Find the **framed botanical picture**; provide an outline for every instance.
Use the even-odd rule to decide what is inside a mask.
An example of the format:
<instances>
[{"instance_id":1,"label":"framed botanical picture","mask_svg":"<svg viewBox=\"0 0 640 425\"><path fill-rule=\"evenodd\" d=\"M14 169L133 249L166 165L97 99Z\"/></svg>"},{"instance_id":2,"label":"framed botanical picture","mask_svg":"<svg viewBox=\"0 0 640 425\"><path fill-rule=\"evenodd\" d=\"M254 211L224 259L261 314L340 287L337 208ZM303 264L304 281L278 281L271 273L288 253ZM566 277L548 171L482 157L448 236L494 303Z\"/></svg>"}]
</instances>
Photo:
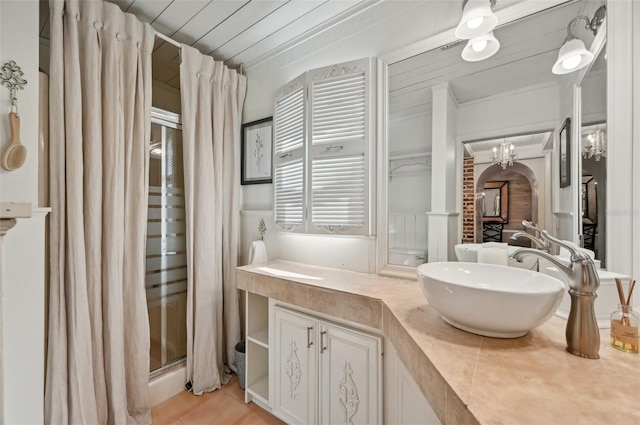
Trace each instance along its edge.
<instances>
[{"instance_id":1,"label":"framed botanical picture","mask_svg":"<svg viewBox=\"0 0 640 425\"><path fill-rule=\"evenodd\" d=\"M242 125L242 141L241 164L241 185L269 183L272 183L272 165L273 143L273 118L270 117Z\"/></svg>"},{"instance_id":2,"label":"framed botanical picture","mask_svg":"<svg viewBox=\"0 0 640 425\"><path fill-rule=\"evenodd\" d=\"M571 122L570 118L566 118L559 132L559 178L560 188L568 187L571 183L571 128L570 130Z\"/></svg>"}]
</instances>

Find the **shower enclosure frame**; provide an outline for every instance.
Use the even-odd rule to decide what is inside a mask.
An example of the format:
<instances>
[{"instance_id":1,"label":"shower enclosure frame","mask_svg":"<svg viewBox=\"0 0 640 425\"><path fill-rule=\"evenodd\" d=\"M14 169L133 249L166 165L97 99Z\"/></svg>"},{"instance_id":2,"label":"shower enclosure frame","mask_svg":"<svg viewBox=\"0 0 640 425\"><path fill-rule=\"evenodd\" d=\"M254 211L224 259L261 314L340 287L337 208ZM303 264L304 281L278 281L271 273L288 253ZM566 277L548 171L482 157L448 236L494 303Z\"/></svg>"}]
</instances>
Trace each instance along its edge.
<instances>
[{"instance_id":1,"label":"shower enclosure frame","mask_svg":"<svg viewBox=\"0 0 640 425\"><path fill-rule=\"evenodd\" d=\"M172 361L168 361L166 341L168 332L167 317L167 305L161 302L161 317L160 321L161 327L161 352L160 367L150 372L150 379L154 379L182 366L186 361L186 357L181 357ZM151 111L151 124L156 124L161 126L161 132L162 148L165 149L164 142L167 136L166 134L168 128L182 131L182 124L180 115L175 113L158 108L152 106ZM167 287L161 286L162 290L162 297Z\"/></svg>"}]
</instances>

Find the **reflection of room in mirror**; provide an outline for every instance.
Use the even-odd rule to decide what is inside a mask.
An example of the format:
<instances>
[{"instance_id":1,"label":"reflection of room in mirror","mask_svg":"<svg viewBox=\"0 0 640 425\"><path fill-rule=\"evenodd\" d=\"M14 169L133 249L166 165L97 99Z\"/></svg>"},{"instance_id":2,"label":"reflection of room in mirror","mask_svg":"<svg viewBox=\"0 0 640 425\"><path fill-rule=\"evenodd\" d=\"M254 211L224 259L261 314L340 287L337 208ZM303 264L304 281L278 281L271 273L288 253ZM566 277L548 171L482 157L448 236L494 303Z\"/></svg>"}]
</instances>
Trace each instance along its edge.
<instances>
[{"instance_id":1,"label":"reflection of room in mirror","mask_svg":"<svg viewBox=\"0 0 640 425\"><path fill-rule=\"evenodd\" d=\"M607 177L606 162L606 143L600 146L604 149L597 156L592 145L593 140L592 136L599 131L598 137L606 137L606 122L582 126L582 145L583 151L581 164L582 170L581 203L582 215L582 246L593 251L596 259L603 260L605 247L604 238L606 231L605 225L606 201L606 181Z\"/></svg>"},{"instance_id":2,"label":"reflection of room in mirror","mask_svg":"<svg viewBox=\"0 0 640 425\"><path fill-rule=\"evenodd\" d=\"M597 57L580 85L581 101L581 135L580 139L581 149L581 174L584 182L588 178L586 194L589 202L585 205L580 205L583 211L581 228L582 238L582 246L595 251L595 258L601 261L601 267L606 267L606 207L608 130L607 125L607 73L606 44Z\"/></svg>"},{"instance_id":3,"label":"reflection of room in mirror","mask_svg":"<svg viewBox=\"0 0 640 425\"><path fill-rule=\"evenodd\" d=\"M499 216L500 214L500 190L496 188L490 189L485 188L483 192L484 196L483 211L482 215L490 217Z\"/></svg>"},{"instance_id":4,"label":"reflection of room in mirror","mask_svg":"<svg viewBox=\"0 0 640 425\"><path fill-rule=\"evenodd\" d=\"M547 164L550 160L550 153L553 147L553 134L549 132L531 134L464 143L465 155L473 160L473 168L469 175L471 183L468 190L473 190L476 195L478 211L473 212L474 205L463 202L463 216L466 221L468 216L473 218L473 242L484 242L488 238L492 241L499 241L511 244L529 246L528 241L514 241L509 238L516 232L522 230L522 220L534 221L544 227L545 217L550 215L550 195L549 180L546 175ZM498 164L492 164L491 160L493 147L506 142L514 146L519 155L518 161L504 169ZM470 232L470 226L464 223L463 230L465 234ZM494 223L501 223L500 230ZM472 239L463 235L468 240Z\"/></svg>"},{"instance_id":5,"label":"reflection of room in mirror","mask_svg":"<svg viewBox=\"0 0 640 425\"><path fill-rule=\"evenodd\" d=\"M431 164L431 136L432 128L430 108L422 108L407 115L392 116L389 122L389 134L390 138L388 164L388 202L389 206L388 227L388 264L415 266L426 262L428 242L427 233L427 213L431 208Z\"/></svg>"},{"instance_id":6,"label":"reflection of room in mirror","mask_svg":"<svg viewBox=\"0 0 640 425\"><path fill-rule=\"evenodd\" d=\"M394 264L410 266L416 266L426 262L427 246L427 217L425 213L389 213L389 260L390 264Z\"/></svg>"},{"instance_id":7,"label":"reflection of room in mirror","mask_svg":"<svg viewBox=\"0 0 640 425\"><path fill-rule=\"evenodd\" d=\"M398 176L388 174L388 210L391 215L400 213L397 202L428 202L417 198L426 197L430 205L407 212L426 211L431 248L445 244L453 248L452 236L465 243L482 241L483 218L502 223L499 240L513 244L521 244L508 238L521 228L521 220L526 219L564 239L575 240L573 210L579 196L573 194L579 182L562 189L558 188L558 129L566 117L572 116L573 89L550 70L565 39L567 23L577 16L590 13L601 6L603 2L581 0L561 4L499 27L494 31L502 46L496 54L485 60L471 63L463 61L460 56L465 43L451 43L391 64L388 68L388 160L394 157L434 151L436 161L428 181L401 196L393 195L400 186ZM493 147L498 151L500 143L513 144L513 151L517 158L503 170L507 175L498 174L500 165L490 170ZM495 205L496 197L488 197L479 181L509 181L508 205L504 206L501 194L499 209ZM464 158L457 162L461 176L450 173L451 143L463 143ZM593 42L593 34L577 27L574 32L588 47ZM508 209L508 219L491 218L488 214L501 216ZM387 250L393 248L394 235L389 234ZM461 185L456 192L451 186L452 180ZM456 224L460 230L453 235Z\"/></svg>"}]
</instances>

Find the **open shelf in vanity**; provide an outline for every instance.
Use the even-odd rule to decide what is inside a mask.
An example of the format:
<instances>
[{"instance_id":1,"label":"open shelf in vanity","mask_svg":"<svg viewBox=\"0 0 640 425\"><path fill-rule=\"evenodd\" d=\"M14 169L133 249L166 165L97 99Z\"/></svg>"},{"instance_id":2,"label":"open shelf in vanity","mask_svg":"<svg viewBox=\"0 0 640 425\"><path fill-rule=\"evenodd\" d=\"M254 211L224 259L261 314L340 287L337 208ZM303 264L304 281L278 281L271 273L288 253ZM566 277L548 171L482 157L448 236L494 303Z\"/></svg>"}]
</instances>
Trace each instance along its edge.
<instances>
[{"instance_id":1,"label":"open shelf in vanity","mask_svg":"<svg viewBox=\"0 0 640 425\"><path fill-rule=\"evenodd\" d=\"M245 401L248 402L252 401L257 402L265 407L270 406L269 401L269 298L263 296L247 292L246 301L246 357L247 361L245 375Z\"/></svg>"}]
</instances>

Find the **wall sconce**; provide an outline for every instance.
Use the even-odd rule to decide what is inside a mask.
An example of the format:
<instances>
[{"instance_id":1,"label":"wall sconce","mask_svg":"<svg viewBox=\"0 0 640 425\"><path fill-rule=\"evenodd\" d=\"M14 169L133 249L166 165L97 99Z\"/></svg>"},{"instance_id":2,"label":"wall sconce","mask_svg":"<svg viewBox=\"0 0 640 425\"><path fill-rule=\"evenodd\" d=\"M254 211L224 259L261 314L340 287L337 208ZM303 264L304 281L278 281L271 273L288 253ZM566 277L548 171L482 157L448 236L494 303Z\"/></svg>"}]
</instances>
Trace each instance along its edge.
<instances>
[{"instance_id":1,"label":"wall sconce","mask_svg":"<svg viewBox=\"0 0 640 425\"><path fill-rule=\"evenodd\" d=\"M460 39L471 39L491 32L496 26L499 21L491 9L495 4L497 0L463 0L463 13L460 22L456 28L455 32L455 36Z\"/></svg>"},{"instance_id":2,"label":"wall sconce","mask_svg":"<svg viewBox=\"0 0 640 425\"><path fill-rule=\"evenodd\" d=\"M474 62L483 60L488 58L495 54L499 50L500 44L494 35L492 30L491 32L469 40L462 53L462 57L465 61Z\"/></svg>"},{"instance_id":3,"label":"wall sconce","mask_svg":"<svg viewBox=\"0 0 640 425\"><path fill-rule=\"evenodd\" d=\"M595 36L606 15L606 6L601 6L595 13L591 20L586 16L579 16L573 19L567 27L567 36L558 53L558 58L553 67L552 72L559 75L566 74L580 69L588 65L594 58L593 54L585 47L584 42L573 35L571 30L573 25L579 20L586 20L585 29L592 31Z\"/></svg>"}]
</instances>

